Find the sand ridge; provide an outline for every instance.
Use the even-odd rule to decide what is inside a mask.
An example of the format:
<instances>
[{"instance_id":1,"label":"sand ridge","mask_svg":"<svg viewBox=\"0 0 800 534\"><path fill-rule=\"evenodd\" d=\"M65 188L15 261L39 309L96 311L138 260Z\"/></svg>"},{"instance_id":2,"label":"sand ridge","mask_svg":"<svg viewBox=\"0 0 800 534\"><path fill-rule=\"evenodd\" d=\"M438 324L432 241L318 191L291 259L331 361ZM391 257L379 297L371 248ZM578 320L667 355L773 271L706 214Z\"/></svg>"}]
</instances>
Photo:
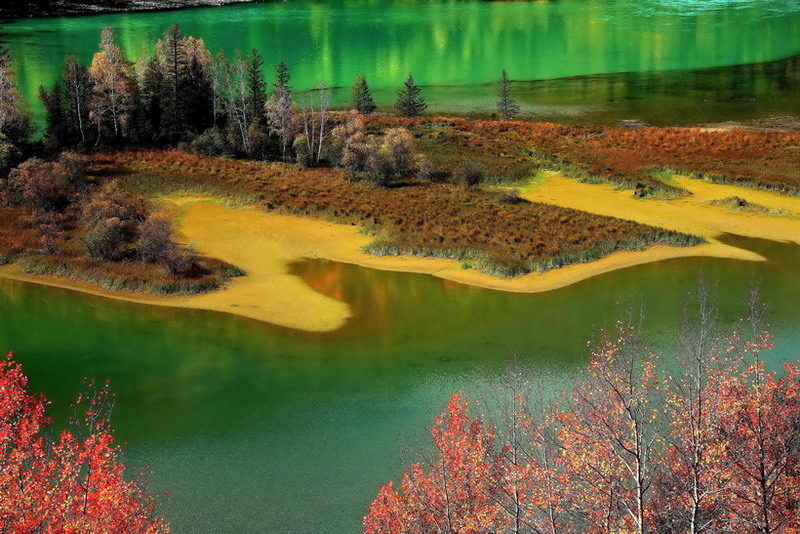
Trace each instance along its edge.
<instances>
[{"instance_id":1,"label":"sand ridge","mask_svg":"<svg viewBox=\"0 0 800 534\"><path fill-rule=\"evenodd\" d=\"M693 193L690 197L673 200L635 199L629 191L616 189L612 186L581 183L549 172L544 178L523 190L522 196L530 200L634 220L642 223L703 236L710 242L694 247L652 247L643 251L617 252L596 261L508 279L497 278L471 269L465 269L455 260L409 256L374 256L360 250L372 239L354 226L266 211L258 207L229 207L214 199L183 197L160 199L179 212L179 227L182 240L195 246L199 252L222 259L244 269L248 275L232 280L224 290L193 296L159 296L104 290L87 283L52 277L26 275L13 265L0 268L0 276L53 285L118 299L157 305L202 309L236 314L290 328L316 332L332 331L341 327L353 313L346 303L315 291L299 277L289 273L289 266L294 262L309 258L319 258L384 270L429 274L448 280L498 290L531 293L552 290L607 272L640 264L682 257L705 256L755 261L764 260L760 255L719 242L716 238L724 232L754 237L800 242L800 199L742 187L712 184L692 179L676 177L677 184ZM781 212L779 216L708 205L708 201L738 195L753 203Z\"/></svg>"}]
</instances>

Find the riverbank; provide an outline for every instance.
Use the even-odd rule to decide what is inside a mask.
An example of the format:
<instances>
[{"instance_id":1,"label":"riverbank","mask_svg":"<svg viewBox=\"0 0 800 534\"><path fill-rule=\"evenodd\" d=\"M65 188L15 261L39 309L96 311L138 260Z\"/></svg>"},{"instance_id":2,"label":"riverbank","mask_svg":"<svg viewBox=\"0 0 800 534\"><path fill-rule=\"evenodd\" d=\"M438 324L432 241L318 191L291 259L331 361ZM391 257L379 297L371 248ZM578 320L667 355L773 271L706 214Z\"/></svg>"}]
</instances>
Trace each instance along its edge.
<instances>
[{"instance_id":1,"label":"riverbank","mask_svg":"<svg viewBox=\"0 0 800 534\"><path fill-rule=\"evenodd\" d=\"M102 290L77 281L27 275L14 266L0 267L0 276L75 290L106 297L152 305L181 307L230 313L290 328L315 332L331 331L340 328L352 314L348 305L330 296L318 293L290 271L293 263L310 258L349 263L376 269L432 275L446 280L501 291L532 293L552 290L612 271L646 263L684 257L701 256L753 261L764 260L759 255L723 243L716 239L721 233L741 228L742 217L748 218L750 227L755 222L770 221L772 216L744 214L712 206L702 206L713 214L707 225L692 223L692 229L703 232L709 243L693 247L656 246L642 251L619 251L596 261L505 279L463 268L460 261L410 256L374 256L361 250L373 239L352 226L297 216L263 211L256 207L231 208L210 198L171 197L161 200L180 209L179 228L182 240L193 243L198 251L240 266L247 272L246 276L234 279L222 291L194 296L166 297ZM522 193L556 205L572 202L579 198L600 199L596 204L613 211L615 216L637 217L650 224L658 223L667 228L683 225L681 217L670 218L667 211L657 210L655 216L646 216L653 201L634 200L629 193L604 186L583 184L552 174L548 179ZM800 235L800 220L779 218L786 226L768 224L763 231L741 234L770 239L784 239L796 227L795 239ZM800 201L760 191L744 190L766 196L758 200L788 207L781 202ZM712 188L743 188L707 184ZM681 211L684 206L668 209Z\"/></svg>"},{"instance_id":2,"label":"riverbank","mask_svg":"<svg viewBox=\"0 0 800 534\"><path fill-rule=\"evenodd\" d=\"M34 8L9 6L11 7L0 8L0 17L9 19L43 17L74 16L141 12L172 11L180 9L206 7L217 7L228 5L263 2L267 0L127 0L114 5L106 3L99 5L88 1L80 2L66 2L62 0L51 2L41 2Z\"/></svg>"}]
</instances>

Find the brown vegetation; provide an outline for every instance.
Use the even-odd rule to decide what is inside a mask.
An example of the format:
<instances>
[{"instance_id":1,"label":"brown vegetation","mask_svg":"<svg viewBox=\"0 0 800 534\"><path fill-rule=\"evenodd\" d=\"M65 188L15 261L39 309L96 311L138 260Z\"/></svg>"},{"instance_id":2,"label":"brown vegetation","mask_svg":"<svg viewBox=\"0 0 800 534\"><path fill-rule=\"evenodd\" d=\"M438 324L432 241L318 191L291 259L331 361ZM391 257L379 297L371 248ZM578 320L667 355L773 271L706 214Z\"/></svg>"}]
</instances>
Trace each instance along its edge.
<instances>
[{"instance_id":1,"label":"brown vegetation","mask_svg":"<svg viewBox=\"0 0 800 534\"><path fill-rule=\"evenodd\" d=\"M176 188L183 181L217 190L226 186L232 193L252 195L267 208L298 214L324 217L361 226L377 237L369 251L382 254L409 253L459 259L488 272L508 276L596 259L617 250L633 250L656 244L689 245L699 242L697 238L617 219L537 203L498 202L494 194L460 185L434 183L424 180L409 180L399 187L380 188L366 181L351 181L343 171L323 168L308 168L293 164L247 162L221 158L209 158L178 151L142 151L97 155L93 159L109 173L120 173L121 184L141 182L144 175L154 187L167 187L165 178Z\"/></svg>"},{"instance_id":2,"label":"brown vegetation","mask_svg":"<svg viewBox=\"0 0 800 534\"><path fill-rule=\"evenodd\" d=\"M106 288L157 293L195 293L220 287L230 276L241 274L236 268L218 260L197 256L193 250L181 247L174 242L174 233L170 222L163 215L153 214L144 199L123 191L115 180L101 186L84 178L85 160L76 154L63 154L59 161L28 160L12 171L8 179L0 184L0 195L5 204L0 209L0 264L14 261L27 273L53 275L90 281Z\"/></svg>"},{"instance_id":3,"label":"brown vegetation","mask_svg":"<svg viewBox=\"0 0 800 534\"><path fill-rule=\"evenodd\" d=\"M659 180L656 175L660 170L671 169L720 182L728 182L770 189L789 194L800 194L800 133L791 131L734 129L716 130L693 128L595 128L543 123L488 121L447 118L425 118L409 119L383 116L367 118L367 127L376 130L401 126L409 129L419 141L419 146L443 169L453 173L466 155L490 170L494 179L507 181L528 178L536 168L561 170L577 178L609 180L630 188L638 188L644 192L681 193L678 189Z\"/></svg>"}]
</instances>

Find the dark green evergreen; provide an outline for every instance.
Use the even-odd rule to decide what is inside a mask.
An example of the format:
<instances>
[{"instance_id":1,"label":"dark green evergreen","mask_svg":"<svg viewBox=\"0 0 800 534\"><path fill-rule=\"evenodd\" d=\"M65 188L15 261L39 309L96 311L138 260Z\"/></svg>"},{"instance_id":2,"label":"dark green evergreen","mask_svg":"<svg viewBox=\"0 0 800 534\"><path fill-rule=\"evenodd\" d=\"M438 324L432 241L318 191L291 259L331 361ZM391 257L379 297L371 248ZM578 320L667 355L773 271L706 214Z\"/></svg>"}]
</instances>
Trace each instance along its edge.
<instances>
[{"instance_id":1,"label":"dark green evergreen","mask_svg":"<svg viewBox=\"0 0 800 534\"><path fill-rule=\"evenodd\" d=\"M288 68L284 61L282 60L277 67L276 72L275 80L273 84L275 91L283 90L283 89L287 90L290 97L292 93L292 89L289 83L291 79L291 76Z\"/></svg>"},{"instance_id":2,"label":"dark green evergreen","mask_svg":"<svg viewBox=\"0 0 800 534\"><path fill-rule=\"evenodd\" d=\"M161 126L166 138L173 142L178 141L186 132L184 101L180 94L182 72L185 66L185 52L182 45L183 35L177 23L172 23L165 33L162 42L162 57L165 79L164 90L161 99L163 112Z\"/></svg>"},{"instance_id":3,"label":"dark green evergreen","mask_svg":"<svg viewBox=\"0 0 800 534\"><path fill-rule=\"evenodd\" d=\"M52 148L59 149L70 145L74 138L70 138L70 134L67 121L65 115L65 101L64 89L60 82L56 81L49 93L45 88L40 86L39 91L39 97L43 104L45 112L46 126L44 136L47 145Z\"/></svg>"},{"instance_id":4,"label":"dark green evergreen","mask_svg":"<svg viewBox=\"0 0 800 534\"><path fill-rule=\"evenodd\" d=\"M398 95L395 105L396 109L403 115L410 118L418 116L427 109L427 105L423 97L420 96L420 88L416 86L412 74L409 75Z\"/></svg>"},{"instance_id":5,"label":"dark green evergreen","mask_svg":"<svg viewBox=\"0 0 800 534\"><path fill-rule=\"evenodd\" d=\"M214 125L213 106L213 90L209 73L206 66L199 62L198 57L192 56L186 62L181 82L180 90L183 103L183 108L185 128L192 136L200 134Z\"/></svg>"},{"instance_id":6,"label":"dark green evergreen","mask_svg":"<svg viewBox=\"0 0 800 534\"><path fill-rule=\"evenodd\" d=\"M506 120L512 120L519 114L520 108L515 100L511 86L511 82L508 77L506 69L503 69L500 81L499 98L497 105L498 112Z\"/></svg>"},{"instance_id":7,"label":"dark green evergreen","mask_svg":"<svg viewBox=\"0 0 800 534\"><path fill-rule=\"evenodd\" d=\"M367 115L372 113L376 108L376 106L366 79L363 75L358 75L352 88L352 107L360 113Z\"/></svg>"},{"instance_id":8,"label":"dark green evergreen","mask_svg":"<svg viewBox=\"0 0 800 534\"><path fill-rule=\"evenodd\" d=\"M141 129L143 135L154 141L160 140L162 133L162 117L165 107L164 96L167 91L166 82L163 68L156 57L152 57L145 63L141 77L140 105Z\"/></svg>"},{"instance_id":9,"label":"dark green evergreen","mask_svg":"<svg viewBox=\"0 0 800 534\"><path fill-rule=\"evenodd\" d=\"M260 122L265 113L265 107L267 96L267 85L263 73L263 67L264 61L258 51L254 48L246 59L247 69L247 94L248 92L247 114L252 122ZM288 71L286 74L286 83L288 83Z\"/></svg>"}]
</instances>

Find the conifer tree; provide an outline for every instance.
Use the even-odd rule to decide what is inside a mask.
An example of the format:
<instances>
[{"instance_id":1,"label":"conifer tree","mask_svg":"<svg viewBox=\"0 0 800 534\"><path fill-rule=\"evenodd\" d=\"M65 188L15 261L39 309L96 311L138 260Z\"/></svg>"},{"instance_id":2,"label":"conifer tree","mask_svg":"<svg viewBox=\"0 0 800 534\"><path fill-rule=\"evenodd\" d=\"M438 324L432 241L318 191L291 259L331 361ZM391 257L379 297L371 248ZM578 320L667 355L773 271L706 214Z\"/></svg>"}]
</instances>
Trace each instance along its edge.
<instances>
[{"instance_id":1,"label":"conifer tree","mask_svg":"<svg viewBox=\"0 0 800 534\"><path fill-rule=\"evenodd\" d=\"M376 108L376 106L366 79L363 75L358 75L352 88L352 107L360 113L367 115L372 113Z\"/></svg>"},{"instance_id":2,"label":"conifer tree","mask_svg":"<svg viewBox=\"0 0 800 534\"><path fill-rule=\"evenodd\" d=\"M266 90L266 84L262 69L264 61L257 49L253 48L250 55L246 58L247 72L246 79L248 98L248 115L251 121L256 122L263 116L267 99ZM286 73L286 83L288 83L288 70Z\"/></svg>"},{"instance_id":3,"label":"conifer tree","mask_svg":"<svg viewBox=\"0 0 800 534\"><path fill-rule=\"evenodd\" d=\"M140 67L138 72L141 89L140 98L140 108L141 128L143 135L147 136L154 141L159 140L162 132L162 122L164 109L163 96L167 90L164 69L157 57L146 58L143 56L140 60Z\"/></svg>"},{"instance_id":4,"label":"conifer tree","mask_svg":"<svg viewBox=\"0 0 800 534\"><path fill-rule=\"evenodd\" d=\"M520 110L520 106L516 103L511 86L511 82L508 77L506 69L503 69L500 81L499 99L497 105L498 110L501 116L506 120L511 120L517 116Z\"/></svg>"},{"instance_id":5,"label":"conifer tree","mask_svg":"<svg viewBox=\"0 0 800 534\"><path fill-rule=\"evenodd\" d=\"M276 70L275 80L273 84L275 89L285 88L291 90L289 83L291 78L288 67L283 60L281 60Z\"/></svg>"},{"instance_id":6,"label":"conifer tree","mask_svg":"<svg viewBox=\"0 0 800 534\"><path fill-rule=\"evenodd\" d=\"M186 61L183 35L177 23L173 22L166 31L162 39L157 44L157 54L164 70L164 92L161 98L163 109L162 126L168 139L175 140L184 132L185 128L183 101L180 94L181 80Z\"/></svg>"},{"instance_id":7,"label":"conifer tree","mask_svg":"<svg viewBox=\"0 0 800 534\"><path fill-rule=\"evenodd\" d=\"M410 118L418 116L427 109L427 105L423 97L420 96L420 88L416 85L412 74L409 75L398 95L395 105L396 109L403 115Z\"/></svg>"},{"instance_id":8,"label":"conifer tree","mask_svg":"<svg viewBox=\"0 0 800 534\"><path fill-rule=\"evenodd\" d=\"M39 86L39 97L45 109L45 115L46 125L44 137L48 146L58 149L69 144L70 139L64 107L64 89L60 82L56 81L49 93L43 86Z\"/></svg>"}]
</instances>

